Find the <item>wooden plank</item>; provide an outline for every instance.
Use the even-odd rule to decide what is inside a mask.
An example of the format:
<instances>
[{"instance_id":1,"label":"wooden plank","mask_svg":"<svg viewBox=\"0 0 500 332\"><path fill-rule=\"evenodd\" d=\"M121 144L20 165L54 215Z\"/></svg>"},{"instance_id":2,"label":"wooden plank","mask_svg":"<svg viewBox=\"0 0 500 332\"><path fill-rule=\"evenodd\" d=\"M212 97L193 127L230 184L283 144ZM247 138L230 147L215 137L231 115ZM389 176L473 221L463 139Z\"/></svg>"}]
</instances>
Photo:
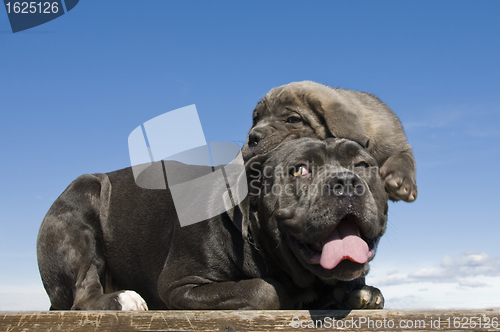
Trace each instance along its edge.
<instances>
[{"instance_id":1,"label":"wooden plank","mask_svg":"<svg viewBox=\"0 0 500 332\"><path fill-rule=\"evenodd\" d=\"M426 331L500 331L500 309L487 309L483 310L408 310L404 311L390 310L326 311L195 311L159 311L137 312L105 311L61 311L39 312L0 312L0 331L127 331L267 331L271 330L284 331L312 330L317 331Z\"/></svg>"}]
</instances>

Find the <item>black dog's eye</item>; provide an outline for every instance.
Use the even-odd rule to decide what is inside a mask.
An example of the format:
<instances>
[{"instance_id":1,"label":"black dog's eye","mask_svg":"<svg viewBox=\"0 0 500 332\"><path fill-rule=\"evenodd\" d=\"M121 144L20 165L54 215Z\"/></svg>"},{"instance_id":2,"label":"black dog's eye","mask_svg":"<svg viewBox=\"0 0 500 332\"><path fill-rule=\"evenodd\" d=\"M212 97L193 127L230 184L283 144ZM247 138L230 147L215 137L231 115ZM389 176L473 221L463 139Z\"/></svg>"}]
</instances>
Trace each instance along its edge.
<instances>
[{"instance_id":1,"label":"black dog's eye","mask_svg":"<svg viewBox=\"0 0 500 332\"><path fill-rule=\"evenodd\" d=\"M308 174L309 174L309 170L306 166L302 165L300 166L294 167L291 172L294 177L297 177L304 176Z\"/></svg>"},{"instance_id":2,"label":"black dog's eye","mask_svg":"<svg viewBox=\"0 0 500 332\"><path fill-rule=\"evenodd\" d=\"M295 116L291 116L286 119L286 122L289 123L297 123L302 122L302 118L299 116L293 115Z\"/></svg>"},{"instance_id":3,"label":"black dog's eye","mask_svg":"<svg viewBox=\"0 0 500 332\"><path fill-rule=\"evenodd\" d=\"M359 162L353 166L358 167L369 168L370 166L367 162L363 161Z\"/></svg>"}]
</instances>

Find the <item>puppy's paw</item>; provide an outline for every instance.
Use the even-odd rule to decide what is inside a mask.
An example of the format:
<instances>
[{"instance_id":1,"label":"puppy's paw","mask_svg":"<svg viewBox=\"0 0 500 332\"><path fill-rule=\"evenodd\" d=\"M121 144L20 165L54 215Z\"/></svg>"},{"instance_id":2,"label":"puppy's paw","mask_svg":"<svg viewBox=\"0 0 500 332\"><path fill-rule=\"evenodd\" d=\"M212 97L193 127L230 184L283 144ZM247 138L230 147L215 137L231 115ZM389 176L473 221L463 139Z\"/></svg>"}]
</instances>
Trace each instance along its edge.
<instances>
[{"instance_id":1,"label":"puppy's paw","mask_svg":"<svg viewBox=\"0 0 500 332\"><path fill-rule=\"evenodd\" d=\"M348 295L346 303L350 309L382 309L384 305L384 299L382 294L379 289L374 287L365 285L361 288L353 291Z\"/></svg>"},{"instance_id":2,"label":"puppy's paw","mask_svg":"<svg viewBox=\"0 0 500 332\"><path fill-rule=\"evenodd\" d=\"M384 184L387 191L390 199L394 201L403 200L407 202L412 202L416 199L418 191L415 183L407 177L401 172L392 172L392 173L383 177ZM382 177L386 173L381 173Z\"/></svg>"},{"instance_id":3,"label":"puppy's paw","mask_svg":"<svg viewBox=\"0 0 500 332\"><path fill-rule=\"evenodd\" d=\"M140 295L136 292L127 290L119 294L117 298L118 303L121 305L121 311L147 311L148 308L146 303Z\"/></svg>"},{"instance_id":4,"label":"puppy's paw","mask_svg":"<svg viewBox=\"0 0 500 332\"><path fill-rule=\"evenodd\" d=\"M401 154L390 156L381 168L380 173L383 182L390 199L394 201L403 200L407 202L412 202L417 198L418 191L415 179L415 164L413 158L407 155Z\"/></svg>"}]
</instances>

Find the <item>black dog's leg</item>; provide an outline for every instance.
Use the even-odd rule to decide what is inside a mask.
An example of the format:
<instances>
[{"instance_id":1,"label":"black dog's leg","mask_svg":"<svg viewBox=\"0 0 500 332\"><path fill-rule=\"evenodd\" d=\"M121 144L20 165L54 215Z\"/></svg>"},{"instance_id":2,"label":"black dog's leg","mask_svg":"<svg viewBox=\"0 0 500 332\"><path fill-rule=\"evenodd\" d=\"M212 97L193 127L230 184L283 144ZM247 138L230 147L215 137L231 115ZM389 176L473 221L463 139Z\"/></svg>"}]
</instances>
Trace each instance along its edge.
<instances>
[{"instance_id":1,"label":"black dog's leg","mask_svg":"<svg viewBox=\"0 0 500 332\"><path fill-rule=\"evenodd\" d=\"M61 195L53 204L43 221L40 230L37 243L37 251L39 268L44 286L50 298L52 310L81 309L79 310L102 309L147 309L144 302L136 292L124 291L104 294L104 287L106 268L102 230L100 225L102 181L107 179L102 175L84 175L75 180Z\"/></svg>"},{"instance_id":2,"label":"black dog's leg","mask_svg":"<svg viewBox=\"0 0 500 332\"><path fill-rule=\"evenodd\" d=\"M175 283L171 289L164 288L160 287L161 294L165 294L162 298L168 305L170 309L225 310L237 310L241 309L254 310L265 310L294 309L295 304L293 300L289 295L284 285L270 278L261 279L259 278L244 280L202 284L190 282L190 278L186 278Z\"/></svg>"}]
</instances>

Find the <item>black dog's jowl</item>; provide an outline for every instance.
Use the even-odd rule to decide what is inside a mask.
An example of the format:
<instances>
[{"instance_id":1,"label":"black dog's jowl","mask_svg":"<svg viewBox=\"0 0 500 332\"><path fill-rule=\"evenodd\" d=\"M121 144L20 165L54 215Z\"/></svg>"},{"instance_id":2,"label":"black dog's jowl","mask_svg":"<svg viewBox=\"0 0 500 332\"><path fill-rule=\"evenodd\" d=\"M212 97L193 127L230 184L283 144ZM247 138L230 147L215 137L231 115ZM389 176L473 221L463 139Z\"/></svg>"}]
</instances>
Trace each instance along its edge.
<instances>
[{"instance_id":1,"label":"black dog's jowl","mask_svg":"<svg viewBox=\"0 0 500 332\"><path fill-rule=\"evenodd\" d=\"M78 4L79 0L64 0L65 8L63 5L62 0L28 1L20 1L4 0L5 6L13 33L32 28L50 21L59 17L65 14L65 9L67 13Z\"/></svg>"}]
</instances>

